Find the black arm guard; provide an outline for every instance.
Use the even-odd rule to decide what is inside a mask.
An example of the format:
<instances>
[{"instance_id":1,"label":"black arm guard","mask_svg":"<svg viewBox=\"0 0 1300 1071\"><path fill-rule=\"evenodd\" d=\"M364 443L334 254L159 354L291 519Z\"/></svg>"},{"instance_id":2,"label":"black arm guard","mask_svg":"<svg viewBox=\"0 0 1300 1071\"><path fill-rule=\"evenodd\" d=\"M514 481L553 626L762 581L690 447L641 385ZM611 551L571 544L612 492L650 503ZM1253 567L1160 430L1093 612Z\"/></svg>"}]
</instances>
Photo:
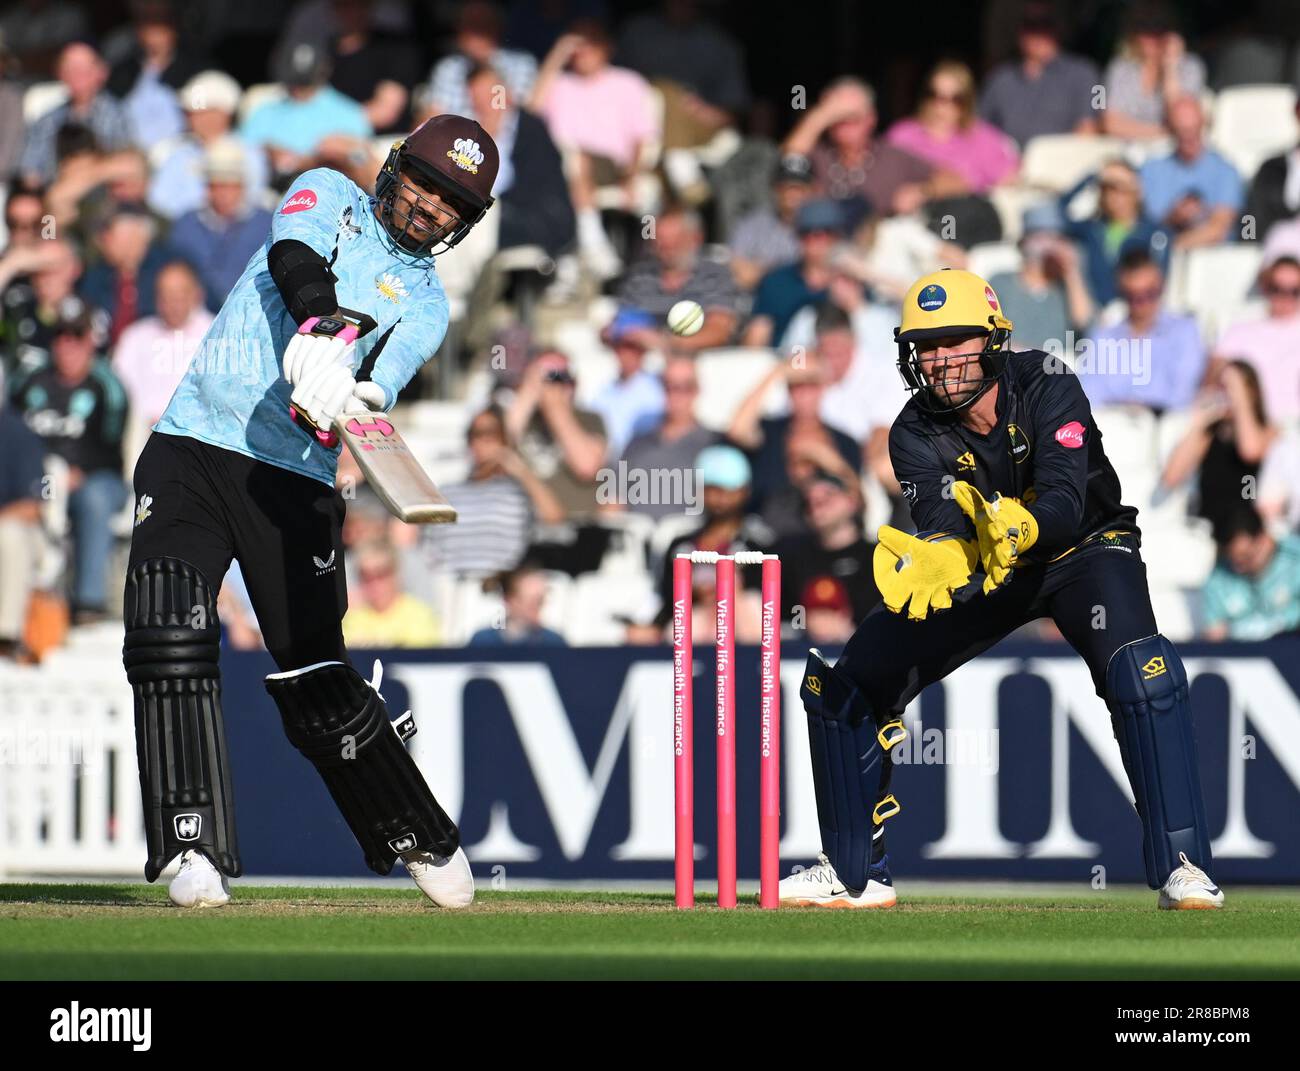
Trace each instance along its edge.
<instances>
[{"instance_id":1,"label":"black arm guard","mask_svg":"<svg viewBox=\"0 0 1300 1071\"><path fill-rule=\"evenodd\" d=\"M292 239L282 239L273 244L267 255L268 268L287 309L296 322L301 324L313 316L323 316L331 314L337 309L336 280L326 260L305 243Z\"/></svg>"}]
</instances>

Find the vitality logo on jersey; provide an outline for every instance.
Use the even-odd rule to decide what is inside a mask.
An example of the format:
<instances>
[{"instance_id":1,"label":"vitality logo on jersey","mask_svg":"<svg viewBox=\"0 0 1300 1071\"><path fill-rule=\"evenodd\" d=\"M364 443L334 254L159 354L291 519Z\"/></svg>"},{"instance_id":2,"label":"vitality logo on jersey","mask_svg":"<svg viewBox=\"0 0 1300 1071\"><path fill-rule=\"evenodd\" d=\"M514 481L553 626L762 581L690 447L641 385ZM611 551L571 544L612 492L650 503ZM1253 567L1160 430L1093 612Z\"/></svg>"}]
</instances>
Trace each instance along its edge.
<instances>
[{"instance_id":1,"label":"vitality logo on jersey","mask_svg":"<svg viewBox=\"0 0 1300 1071\"><path fill-rule=\"evenodd\" d=\"M973 471L977 468L974 456L971 451L967 451L958 456L956 460L957 468L959 472Z\"/></svg>"},{"instance_id":2,"label":"vitality logo on jersey","mask_svg":"<svg viewBox=\"0 0 1300 1071\"><path fill-rule=\"evenodd\" d=\"M315 207L317 203L317 195L311 189L304 189L285 201L280 211L281 214L290 214L301 211L309 210Z\"/></svg>"},{"instance_id":3,"label":"vitality logo on jersey","mask_svg":"<svg viewBox=\"0 0 1300 1071\"><path fill-rule=\"evenodd\" d=\"M1086 429L1079 421L1070 421L1056 430L1054 434L1055 440L1063 446L1070 449L1078 449L1084 445Z\"/></svg>"},{"instance_id":4,"label":"vitality logo on jersey","mask_svg":"<svg viewBox=\"0 0 1300 1071\"><path fill-rule=\"evenodd\" d=\"M1030 453L1030 444L1028 438L1016 424L1008 424L1007 429L1009 441L1009 452L1015 464L1021 464L1027 459Z\"/></svg>"}]
</instances>

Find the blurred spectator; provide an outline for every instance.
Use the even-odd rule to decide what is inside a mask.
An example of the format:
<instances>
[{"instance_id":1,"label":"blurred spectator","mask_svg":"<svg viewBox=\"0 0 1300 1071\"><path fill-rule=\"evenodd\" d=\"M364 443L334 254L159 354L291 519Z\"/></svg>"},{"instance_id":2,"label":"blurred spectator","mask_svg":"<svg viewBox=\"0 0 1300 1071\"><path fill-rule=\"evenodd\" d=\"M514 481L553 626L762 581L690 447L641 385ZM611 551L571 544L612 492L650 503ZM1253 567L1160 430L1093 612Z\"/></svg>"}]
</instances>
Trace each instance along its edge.
<instances>
[{"instance_id":1,"label":"blurred spectator","mask_svg":"<svg viewBox=\"0 0 1300 1071\"><path fill-rule=\"evenodd\" d=\"M391 544L377 541L365 544L356 550L357 590L350 594L349 607L343 619L344 638L349 648L425 648L437 646L441 638L440 624L432 608L401 589L397 553Z\"/></svg>"},{"instance_id":2,"label":"blurred spectator","mask_svg":"<svg viewBox=\"0 0 1300 1071\"><path fill-rule=\"evenodd\" d=\"M605 461L607 440L604 425L597 414L575 406L575 382L566 354L550 349L538 354L527 368L506 414L506 427L510 440L519 444L518 450L529 468L543 480L561 504L568 520L585 520L595 513L597 477Z\"/></svg>"},{"instance_id":3,"label":"blurred spectator","mask_svg":"<svg viewBox=\"0 0 1300 1071\"><path fill-rule=\"evenodd\" d=\"M81 260L70 243L61 239L39 241L35 248L13 249L0 259L0 273L11 268L27 273L8 285L3 294L4 312L5 364L9 371L31 371L47 361L50 354L54 327L62 307L70 298L79 305L80 299L75 298L75 289L82 272ZM98 333L107 334L107 314L96 313Z\"/></svg>"},{"instance_id":4,"label":"blurred spectator","mask_svg":"<svg viewBox=\"0 0 1300 1071\"><path fill-rule=\"evenodd\" d=\"M0 33L0 184L7 184L18 169L26 135L23 111L23 88L14 73L12 58Z\"/></svg>"},{"instance_id":5,"label":"blurred spectator","mask_svg":"<svg viewBox=\"0 0 1300 1071\"><path fill-rule=\"evenodd\" d=\"M179 48L179 29L176 10L171 0L134 0L131 4L134 40L130 53L113 65L108 84L109 91L122 101L131 121L136 145L151 147L165 139L178 136L185 127L176 92L202 69L202 57L193 41Z\"/></svg>"},{"instance_id":6,"label":"blurred spectator","mask_svg":"<svg viewBox=\"0 0 1300 1071\"><path fill-rule=\"evenodd\" d=\"M1246 215L1253 217L1256 236L1268 236L1274 225L1294 219L1300 212L1300 144L1283 153L1266 159L1261 165L1251 181L1246 206ZM1300 121L1300 100L1296 107L1296 118Z\"/></svg>"},{"instance_id":7,"label":"blurred spectator","mask_svg":"<svg viewBox=\"0 0 1300 1071\"><path fill-rule=\"evenodd\" d=\"M1073 347L1067 344L1067 332L1084 330L1091 323L1095 310L1082 272L1078 250L1061 234L1065 222L1052 203L1030 209L1025 213L1019 245L1022 261L1020 271L997 274L988 280L1015 324L1015 345L1017 350L1050 349L1059 354L1072 352Z\"/></svg>"},{"instance_id":8,"label":"blurred spectator","mask_svg":"<svg viewBox=\"0 0 1300 1071\"><path fill-rule=\"evenodd\" d=\"M1244 198L1241 180L1234 168L1223 156L1205 144L1203 110L1197 97L1185 96L1170 104L1168 122L1175 144L1173 154L1149 160L1140 169L1147 212L1174 234L1174 247L1184 249L1215 244L1235 237L1234 226L1242 209Z\"/></svg>"},{"instance_id":9,"label":"blurred spectator","mask_svg":"<svg viewBox=\"0 0 1300 1071\"><path fill-rule=\"evenodd\" d=\"M658 426L632 439L621 458L628 470L646 474L655 481L655 486L682 487L682 501L670 496L636 496L625 503L629 512L644 514L656 520L681 513L683 507L693 505L689 498L699 492L688 480L699 454L717 441L719 435L698 423L695 410L700 391L695 359L684 355L668 355L660 378L664 400L663 414Z\"/></svg>"},{"instance_id":10,"label":"blurred spectator","mask_svg":"<svg viewBox=\"0 0 1300 1071\"><path fill-rule=\"evenodd\" d=\"M0 455L6 459L0 469L0 659L22 657L24 628L42 541L40 506L42 497L44 444L6 401L3 379L0 375Z\"/></svg>"},{"instance_id":11,"label":"blurred spectator","mask_svg":"<svg viewBox=\"0 0 1300 1071\"><path fill-rule=\"evenodd\" d=\"M560 154L540 118L516 106L512 95L499 96L502 75L493 67L473 66L468 76L469 108L463 113L476 118L499 147L500 165L492 193L497 200L493 210L499 222L498 247L502 249L536 244L553 257L570 246L575 236L575 218Z\"/></svg>"},{"instance_id":12,"label":"blurred spectator","mask_svg":"<svg viewBox=\"0 0 1300 1071\"><path fill-rule=\"evenodd\" d=\"M271 226L271 212L250 204L245 186L246 172L245 149L237 139L227 138L212 143L205 149L203 169L207 185L207 200L204 206L179 218L171 231L170 246L182 250L197 270L202 281L209 310L219 310L227 295L241 276L254 252L265 242Z\"/></svg>"},{"instance_id":13,"label":"blurred spectator","mask_svg":"<svg viewBox=\"0 0 1300 1071\"><path fill-rule=\"evenodd\" d=\"M1293 424L1284 428L1270 446L1260 467L1257 506L1261 517L1274 533L1293 533L1300 529L1300 488L1295 477L1300 470L1300 427Z\"/></svg>"},{"instance_id":14,"label":"blurred spectator","mask_svg":"<svg viewBox=\"0 0 1300 1071\"><path fill-rule=\"evenodd\" d=\"M61 151L57 173L45 196L47 210L64 230L65 236L72 237L84 247L89 244L98 223L117 204L144 204L148 189L150 170L147 156L142 150L131 148L111 153L100 153L88 142L65 155ZM61 132L60 141L74 129L70 125ZM161 231L167 221L154 215Z\"/></svg>"},{"instance_id":15,"label":"blurred spectator","mask_svg":"<svg viewBox=\"0 0 1300 1071\"><path fill-rule=\"evenodd\" d=\"M863 501L857 484L819 469L803 488L802 508L808 532L779 541L774 549L782 561L783 617L788 621L801 595L819 578L831 577L841 584L854 622L860 621L880 599L873 577L872 564L874 545L866 540L863 533Z\"/></svg>"},{"instance_id":16,"label":"blurred spectator","mask_svg":"<svg viewBox=\"0 0 1300 1071\"><path fill-rule=\"evenodd\" d=\"M1214 347L1215 362L1239 358L1252 365L1263 386L1262 390L1272 417L1285 425L1300 422L1300 261L1291 256L1283 256L1269 264L1260 274L1260 286L1267 303L1267 314L1264 319L1236 322L1227 327Z\"/></svg>"},{"instance_id":17,"label":"blurred spectator","mask_svg":"<svg viewBox=\"0 0 1300 1071\"><path fill-rule=\"evenodd\" d=\"M193 269L186 262L174 261L161 268L155 279L155 315L141 318L123 331L112 356L113 370L126 390L133 423L149 428L161 416L177 386L200 348L214 316L203 307L203 288Z\"/></svg>"},{"instance_id":18,"label":"blurred spectator","mask_svg":"<svg viewBox=\"0 0 1300 1071\"><path fill-rule=\"evenodd\" d=\"M499 580L505 614L499 627L487 627L479 630L470 637L467 647L494 647L519 645L566 646L562 635L542 625L542 614L548 592L548 583L543 573L534 568L523 566L504 574Z\"/></svg>"},{"instance_id":19,"label":"blurred spectator","mask_svg":"<svg viewBox=\"0 0 1300 1071\"><path fill-rule=\"evenodd\" d=\"M30 185L45 185L53 179L58 161L56 151L59 131L68 124L80 124L91 132L96 146L102 151L113 151L127 147L133 141L130 124L123 106L105 90L109 70L93 47L85 42L75 42L63 48L58 59L57 76L68 92L68 100L30 124L19 167L23 179Z\"/></svg>"},{"instance_id":20,"label":"blurred spectator","mask_svg":"<svg viewBox=\"0 0 1300 1071\"><path fill-rule=\"evenodd\" d=\"M610 64L613 44L603 24L594 20L581 20L556 42L543 64L532 93L531 109L544 119L552 138L569 160L569 189L576 212L579 250L598 278L613 278L621 268L619 259L604 231L595 199L599 187L622 187L625 209L633 211L637 205L636 181L643 146L662 137L651 89L639 73Z\"/></svg>"},{"instance_id":21,"label":"blurred spectator","mask_svg":"<svg viewBox=\"0 0 1300 1071\"><path fill-rule=\"evenodd\" d=\"M743 453L732 445L718 444L704 449L693 463L702 492L703 518L698 530L671 540L665 553L658 586L659 610L652 631L657 638L673 616L673 563L677 556L698 551L725 554L765 550L771 543L771 534L745 511L751 495L751 468ZM760 630L759 593L761 582L761 566L741 566L736 569L736 606L733 620L737 643L757 642ZM698 564L693 567L693 626L696 637L714 634L715 568L712 564ZM636 639L650 639L647 634Z\"/></svg>"},{"instance_id":22,"label":"blurred spectator","mask_svg":"<svg viewBox=\"0 0 1300 1071\"><path fill-rule=\"evenodd\" d=\"M319 50L327 50L342 30L334 0L296 0L286 20L281 20L281 32L271 55L277 58L286 54L299 44L307 44ZM375 32L389 38L412 40L419 29L413 16L411 0L370 0L370 23Z\"/></svg>"},{"instance_id":23,"label":"blurred spectator","mask_svg":"<svg viewBox=\"0 0 1300 1071\"><path fill-rule=\"evenodd\" d=\"M799 244L799 260L770 270L760 281L755 291L750 320L744 331L743 340L749 346L774 346L780 343L792 318L804 307L817 304L825 299L830 279L829 259L832 251L844 232L844 214L839 203L830 199L808 200L799 209L794 222Z\"/></svg>"},{"instance_id":24,"label":"blurred spectator","mask_svg":"<svg viewBox=\"0 0 1300 1071\"><path fill-rule=\"evenodd\" d=\"M285 99L269 101L256 109L244 120L241 132L246 141L265 149L277 186L316 164L331 138L370 138L372 131L364 107L329 85L330 64L327 56L309 45L301 44L294 47L284 59L277 73L286 90Z\"/></svg>"},{"instance_id":25,"label":"blurred spectator","mask_svg":"<svg viewBox=\"0 0 1300 1071\"><path fill-rule=\"evenodd\" d=\"M1215 380L1203 387L1192 406L1188 428L1171 453L1161 478L1163 488L1176 488L1195 474L1198 486L1197 514L1210 520L1217 538L1243 499L1255 496L1256 478L1263 460L1280 433L1268 420L1258 377L1252 367L1242 360L1225 364Z\"/></svg>"},{"instance_id":26,"label":"blurred spectator","mask_svg":"<svg viewBox=\"0 0 1300 1071\"><path fill-rule=\"evenodd\" d=\"M654 319L642 310L621 310L602 333L602 342L612 350L618 365L618 377L602 388L593 401L592 408L602 418L608 438L609 457L618 458L631 439L651 429L663 416L665 401L663 388L658 377L644 369L645 349L641 329L653 328Z\"/></svg>"},{"instance_id":27,"label":"blurred spectator","mask_svg":"<svg viewBox=\"0 0 1300 1071\"><path fill-rule=\"evenodd\" d=\"M332 5L337 34L331 42L331 86L363 105L370 125L377 134L411 130L408 105L411 87L420 79L420 56L412 40L377 31L375 5L369 0L333 0Z\"/></svg>"},{"instance_id":28,"label":"blurred spectator","mask_svg":"<svg viewBox=\"0 0 1300 1071\"><path fill-rule=\"evenodd\" d=\"M73 622L78 623L103 619L106 604L109 560L114 539L109 523L127 502L127 488L123 478L122 440L128 411L125 390L106 362L97 355L90 312L82 303L66 302L54 327L51 362L14 384L13 399L29 427L43 440L47 450L65 461L68 467L68 510L73 546L74 569L72 590Z\"/></svg>"},{"instance_id":29,"label":"blurred spectator","mask_svg":"<svg viewBox=\"0 0 1300 1071\"><path fill-rule=\"evenodd\" d=\"M1093 97L1101 75L1091 60L1062 51L1062 27L1053 3L1025 3L1017 35L1020 59L1003 63L987 75L978 107L983 118L1010 136L1022 148L1035 136L1057 134L1092 134L1098 126Z\"/></svg>"},{"instance_id":30,"label":"blurred spectator","mask_svg":"<svg viewBox=\"0 0 1300 1071\"><path fill-rule=\"evenodd\" d=\"M209 146L234 139L244 146L244 194L249 204L260 206L265 197L268 178L266 157L263 150L230 133L242 92L237 82L224 72L209 70L196 75L182 87L179 98L188 128L187 132L157 147L154 153L156 163L148 195L148 203L153 210L169 220L174 220L203 206L208 198L204 156Z\"/></svg>"},{"instance_id":31,"label":"blurred spectator","mask_svg":"<svg viewBox=\"0 0 1300 1071\"><path fill-rule=\"evenodd\" d=\"M1116 298L1116 272L1121 259L1135 250L1144 251L1164 270L1169 256L1171 242L1168 233L1149 218L1143 207L1143 188L1137 172L1126 161L1116 159L1106 163L1096 175L1087 177L1060 198L1066 234L1080 245L1084 260L1084 271L1090 294L1098 309L1102 309ZM1085 188L1094 184L1099 188L1096 212L1086 219L1072 219L1069 214L1069 205Z\"/></svg>"},{"instance_id":32,"label":"blurred spectator","mask_svg":"<svg viewBox=\"0 0 1300 1071\"><path fill-rule=\"evenodd\" d=\"M975 80L970 68L961 62L945 61L935 65L929 76L924 98L914 116L900 120L891 126L884 138L888 143L940 167L950 168L962 179L965 194L985 194L993 187L1013 177L1019 166L1018 155L1008 136L975 114Z\"/></svg>"},{"instance_id":33,"label":"blurred spectator","mask_svg":"<svg viewBox=\"0 0 1300 1071\"><path fill-rule=\"evenodd\" d=\"M798 603L802 610L802 626L808 643L815 645L831 645L845 643L853 634L860 619L854 613L850 598L843 583L833 576L816 576L803 586Z\"/></svg>"},{"instance_id":34,"label":"blurred spectator","mask_svg":"<svg viewBox=\"0 0 1300 1071\"><path fill-rule=\"evenodd\" d=\"M468 89L470 71L477 66L488 66L499 73L499 81L515 101L529 101L537 74L537 60L527 53L502 47L503 16L497 4L468 0L461 7L457 22L452 54L444 57L435 64L430 75L432 105L436 112L469 115L471 107ZM480 113L477 118L484 123Z\"/></svg>"},{"instance_id":35,"label":"blurred spectator","mask_svg":"<svg viewBox=\"0 0 1300 1071\"><path fill-rule=\"evenodd\" d=\"M1202 591L1203 637L1210 640L1259 641L1300 627L1300 536L1293 535L1277 540L1265 530L1259 515L1249 504L1239 502L1235 516L1225 526L1218 539L1219 559Z\"/></svg>"},{"instance_id":36,"label":"blurred spectator","mask_svg":"<svg viewBox=\"0 0 1300 1071\"><path fill-rule=\"evenodd\" d=\"M111 208L98 227L94 242L102 259L86 271L80 286L81 296L91 305L106 311L110 316L109 345L115 345L126 327L142 316L154 315L155 276L171 255L157 237L157 224L142 204L123 204Z\"/></svg>"},{"instance_id":37,"label":"blurred spectator","mask_svg":"<svg viewBox=\"0 0 1300 1071\"><path fill-rule=\"evenodd\" d=\"M752 290L766 273L780 265L797 260L800 248L794 224L797 213L810 194L811 174L808 161L801 157L786 157L781 160L773 177L771 204L754 209L738 220L728 243L731 253L731 270L738 286L745 291Z\"/></svg>"},{"instance_id":38,"label":"blurred spectator","mask_svg":"<svg viewBox=\"0 0 1300 1071\"><path fill-rule=\"evenodd\" d=\"M39 79L55 73L58 56L65 46L86 36L90 30L83 6L72 0L18 0L0 14L0 40L5 41L5 48L14 55L26 78Z\"/></svg>"},{"instance_id":39,"label":"blurred spectator","mask_svg":"<svg viewBox=\"0 0 1300 1071\"><path fill-rule=\"evenodd\" d=\"M565 508L548 486L532 471L508 441L504 415L498 407L492 405L473 416L466 434L470 468L466 480L443 487L444 494L459 514L455 525L433 525L423 528L424 545L431 561L438 569L457 574L492 574L515 568L520 563L533 536L534 524L555 525L566 520Z\"/></svg>"},{"instance_id":40,"label":"blurred spectator","mask_svg":"<svg viewBox=\"0 0 1300 1071\"><path fill-rule=\"evenodd\" d=\"M674 205L656 217L653 237L647 239L644 255L631 265L617 292L621 306L644 310L662 323L673 305L683 299L695 300L705 309L705 321L700 330L692 336L682 337L673 335L666 330L648 331L644 335L647 348L691 352L723 345L730 341L737 323L739 295L727 265L700 256L704 233L699 215L692 209Z\"/></svg>"},{"instance_id":41,"label":"blurred spectator","mask_svg":"<svg viewBox=\"0 0 1300 1071\"><path fill-rule=\"evenodd\" d=\"M959 194L964 187L961 178L948 169L936 170L931 164L910 153L873 137L877 121L874 92L866 83L848 76L830 83L814 107L808 109L784 143L783 153L808 157L819 193L840 200L851 200L848 223L853 227L868 215L910 214L919 210L929 198Z\"/></svg>"},{"instance_id":42,"label":"blurred spectator","mask_svg":"<svg viewBox=\"0 0 1300 1071\"><path fill-rule=\"evenodd\" d=\"M862 446L848 434L825 423L820 413L826 386L825 366L813 352L777 362L736 410L727 437L750 455L753 471L753 498L751 506L777 537L807 531L801 508L803 487L819 468L856 487L863 462ZM762 417L768 394L779 381L785 385L789 401L788 416Z\"/></svg>"},{"instance_id":43,"label":"blurred spectator","mask_svg":"<svg viewBox=\"0 0 1300 1071\"><path fill-rule=\"evenodd\" d=\"M1140 250L1127 253L1118 270L1118 290L1128 312L1121 322L1098 328L1085 344L1075 368L1094 409L1106 405L1136 404L1155 410L1180 409L1190 405L1206 368L1206 356L1195 318L1162 309L1164 277L1156 263Z\"/></svg>"},{"instance_id":44,"label":"blurred spectator","mask_svg":"<svg viewBox=\"0 0 1300 1071\"><path fill-rule=\"evenodd\" d=\"M1130 139L1163 137L1166 113L1172 111L1176 101L1187 95L1198 96L1205 87L1205 67L1200 58L1188 52L1167 5L1159 0L1138 0L1129 10L1119 54L1111 62L1105 72L1105 109L1101 118L1105 134Z\"/></svg>"}]
</instances>

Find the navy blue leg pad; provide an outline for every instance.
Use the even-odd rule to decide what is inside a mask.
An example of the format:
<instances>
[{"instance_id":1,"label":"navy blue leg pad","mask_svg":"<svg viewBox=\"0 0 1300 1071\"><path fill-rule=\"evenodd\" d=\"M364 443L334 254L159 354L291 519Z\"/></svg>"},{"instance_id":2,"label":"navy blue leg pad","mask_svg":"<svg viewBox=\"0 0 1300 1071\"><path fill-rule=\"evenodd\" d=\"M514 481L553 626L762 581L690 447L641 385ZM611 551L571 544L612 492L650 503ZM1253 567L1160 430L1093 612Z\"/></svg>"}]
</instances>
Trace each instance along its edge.
<instances>
[{"instance_id":1,"label":"navy blue leg pad","mask_svg":"<svg viewBox=\"0 0 1300 1071\"><path fill-rule=\"evenodd\" d=\"M888 782L886 755L878 739L878 726L866 699L846 675L835 670L815 649L810 652L800 692L807 716L816 799L823 849L844 885L856 893L866 886L874 830L873 811Z\"/></svg>"},{"instance_id":2,"label":"navy blue leg pad","mask_svg":"<svg viewBox=\"0 0 1300 1071\"><path fill-rule=\"evenodd\" d=\"M1210 874L1212 865L1208 828L1200 785L1195 741L1186 673L1175 647L1160 634L1127 644L1114 653L1107 667L1106 696L1116 737L1135 798L1136 808L1143 825L1143 853L1149 887L1159 889L1180 864L1179 853L1185 853L1190 861Z\"/></svg>"}]
</instances>

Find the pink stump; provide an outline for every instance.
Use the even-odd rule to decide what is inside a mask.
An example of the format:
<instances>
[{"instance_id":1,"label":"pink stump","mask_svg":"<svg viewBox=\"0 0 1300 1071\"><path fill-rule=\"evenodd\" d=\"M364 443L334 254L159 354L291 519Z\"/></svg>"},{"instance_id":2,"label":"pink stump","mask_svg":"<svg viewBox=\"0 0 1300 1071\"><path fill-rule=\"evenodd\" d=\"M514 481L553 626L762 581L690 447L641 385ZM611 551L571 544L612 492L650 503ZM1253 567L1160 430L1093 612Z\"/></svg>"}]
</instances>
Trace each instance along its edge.
<instances>
[{"instance_id":1,"label":"pink stump","mask_svg":"<svg viewBox=\"0 0 1300 1071\"><path fill-rule=\"evenodd\" d=\"M773 910L778 907L780 815L780 709L781 705L780 652L781 562L774 556L766 556L762 565L761 678L760 706L761 722L760 755L760 907Z\"/></svg>"},{"instance_id":2,"label":"pink stump","mask_svg":"<svg viewBox=\"0 0 1300 1071\"><path fill-rule=\"evenodd\" d=\"M689 556L675 558L673 565L673 607L672 630L673 654L675 811L675 898L678 909L694 907L693 691L692 610L692 563Z\"/></svg>"},{"instance_id":3,"label":"pink stump","mask_svg":"<svg viewBox=\"0 0 1300 1071\"><path fill-rule=\"evenodd\" d=\"M719 908L735 908L737 899L735 743L734 726L734 686L735 560L729 557L719 557L716 566L716 696L715 719L717 763L717 836L718 904Z\"/></svg>"}]
</instances>

